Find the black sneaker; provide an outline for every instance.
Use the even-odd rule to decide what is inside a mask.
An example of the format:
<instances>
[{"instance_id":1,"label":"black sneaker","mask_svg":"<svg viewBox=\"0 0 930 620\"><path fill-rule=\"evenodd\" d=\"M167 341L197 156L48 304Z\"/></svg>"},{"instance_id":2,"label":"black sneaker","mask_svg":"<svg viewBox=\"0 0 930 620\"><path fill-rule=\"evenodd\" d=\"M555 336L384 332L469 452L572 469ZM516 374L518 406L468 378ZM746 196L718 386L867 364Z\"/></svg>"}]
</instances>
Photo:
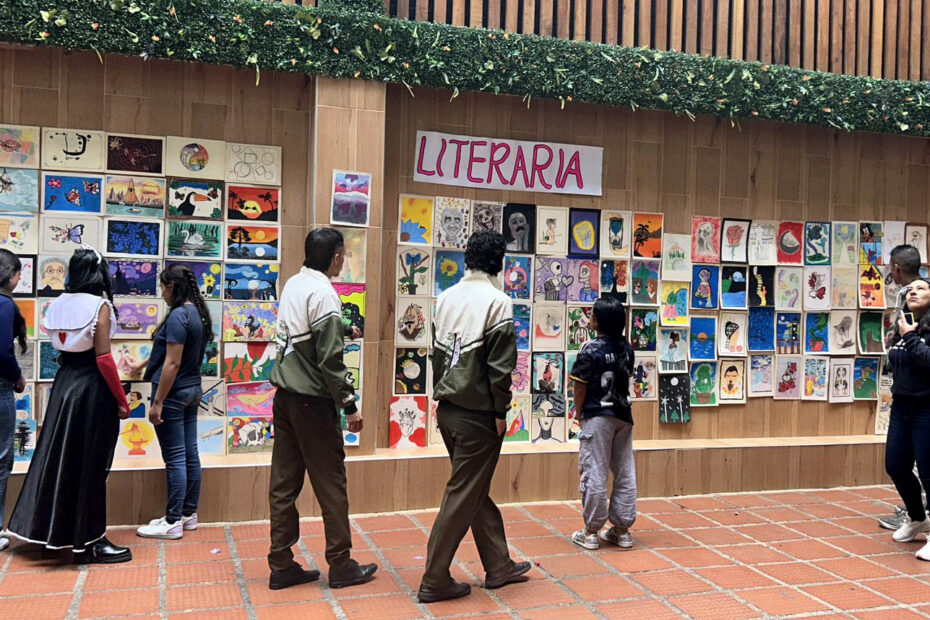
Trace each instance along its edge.
<instances>
[{"instance_id":1,"label":"black sneaker","mask_svg":"<svg viewBox=\"0 0 930 620\"><path fill-rule=\"evenodd\" d=\"M315 581L320 578L320 572L316 570L304 570L300 564L294 563L289 569L277 571L272 571L269 580L269 588L272 590L278 590Z\"/></svg>"},{"instance_id":2,"label":"black sneaker","mask_svg":"<svg viewBox=\"0 0 930 620\"><path fill-rule=\"evenodd\" d=\"M336 570L331 570L329 574L329 587L335 589L342 588L365 583L371 580L378 569L377 564L370 564L360 565L354 560L350 560L349 564L344 568Z\"/></svg>"},{"instance_id":3,"label":"black sneaker","mask_svg":"<svg viewBox=\"0 0 930 620\"><path fill-rule=\"evenodd\" d=\"M907 512L905 506L897 506L895 509L893 514L882 518L878 519L879 526L885 529L896 531L907 521Z\"/></svg>"}]
</instances>

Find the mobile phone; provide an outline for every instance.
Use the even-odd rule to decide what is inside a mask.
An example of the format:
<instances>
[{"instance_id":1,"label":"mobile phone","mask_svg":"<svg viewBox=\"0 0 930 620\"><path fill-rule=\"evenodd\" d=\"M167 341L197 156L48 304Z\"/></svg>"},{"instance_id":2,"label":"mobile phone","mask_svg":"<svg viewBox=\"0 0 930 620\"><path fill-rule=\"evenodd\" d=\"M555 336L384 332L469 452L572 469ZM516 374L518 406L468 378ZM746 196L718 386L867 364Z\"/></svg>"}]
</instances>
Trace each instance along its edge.
<instances>
[{"instance_id":1,"label":"mobile phone","mask_svg":"<svg viewBox=\"0 0 930 620\"><path fill-rule=\"evenodd\" d=\"M914 325L915 323L913 314L910 312L903 312L902 315L906 324L910 325Z\"/></svg>"}]
</instances>

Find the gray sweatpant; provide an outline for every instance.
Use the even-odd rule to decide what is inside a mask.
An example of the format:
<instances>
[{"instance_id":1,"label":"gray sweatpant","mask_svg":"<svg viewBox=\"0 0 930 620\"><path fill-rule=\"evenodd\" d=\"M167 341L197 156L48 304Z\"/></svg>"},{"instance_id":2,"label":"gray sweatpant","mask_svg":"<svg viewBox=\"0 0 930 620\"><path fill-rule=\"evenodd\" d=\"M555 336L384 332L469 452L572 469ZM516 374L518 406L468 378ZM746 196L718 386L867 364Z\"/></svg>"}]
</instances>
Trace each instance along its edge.
<instances>
[{"instance_id":1,"label":"gray sweatpant","mask_svg":"<svg viewBox=\"0 0 930 620\"><path fill-rule=\"evenodd\" d=\"M635 466L632 445L632 425L613 416L605 415L584 419L581 423L579 457L580 491L582 497L584 521L588 532L595 532L601 529L609 517L612 524L621 528L629 528L636 521L636 483ZM615 476L608 504L607 493L608 470Z\"/></svg>"}]
</instances>

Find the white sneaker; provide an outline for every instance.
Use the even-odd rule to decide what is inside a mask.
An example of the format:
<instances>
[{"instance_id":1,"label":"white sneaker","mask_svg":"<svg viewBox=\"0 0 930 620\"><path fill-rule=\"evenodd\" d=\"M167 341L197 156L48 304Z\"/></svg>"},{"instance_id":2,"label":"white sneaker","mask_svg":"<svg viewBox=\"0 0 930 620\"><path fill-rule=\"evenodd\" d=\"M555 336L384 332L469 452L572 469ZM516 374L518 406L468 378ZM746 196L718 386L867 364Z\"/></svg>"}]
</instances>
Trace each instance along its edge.
<instances>
[{"instance_id":1,"label":"white sneaker","mask_svg":"<svg viewBox=\"0 0 930 620\"><path fill-rule=\"evenodd\" d=\"M183 535L183 526L181 521L173 523L168 523L166 519L163 517L152 521L146 525L142 526L137 529L137 536L148 538L169 539L180 539Z\"/></svg>"},{"instance_id":2,"label":"white sneaker","mask_svg":"<svg viewBox=\"0 0 930 620\"><path fill-rule=\"evenodd\" d=\"M589 534L584 530L580 530L573 533L572 538L573 543L589 550L597 550L599 547L599 543L597 534Z\"/></svg>"},{"instance_id":3,"label":"white sneaker","mask_svg":"<svg viewBox=\"0 0 930 620\"><path fill-rule=\"evenodd\" d=\"M928 539L928 542L919 550L914 554L918 559L926 561L930 561L930 539Z\"/></svg>"},{"instance_id":4,"label":"white sneaker","mask_svg":"<svg viewBox=\"0 0 930 620\"><path fill-rule=\"evenodd\" d=\"M922 521L915 522L908 519L904 524L893 533L893 539L897 542L909 542L914 540L918 534L930 532L930 520L925 519Z\"/></svg>"},{"instance_id":5,"label":"white sneaker","mask_svg":"<svg viewBox=\"0 0 930 620\"><path fill-rule=\"evenodd\" d=\"M198 514L196 513L186 517L182 515L181 520L184 531L193 531L198 529L199 522L198 521ZM167 518L163 516L163 517L154 519L149 522L149 525L155 525Z\"/></svg>"},{"instance_id":6,"label":"white sneaker","mask_svg":"<svg viewBox=\"0 0 930 620\"><path fill-rule=\"evenodd\" d=\"M618 533L615 527L599 531L599 538L607 542L614 544L623 548L632 548L634 543L631 533L628 531L624 533Z\"/></svg>"},{"instance_id":7,"label":"white sneaker","mask_svg":"<svg viewBox=\"0 0 930 620\"><path fill-rule=\"evenodd\" d=\"M5 536L0 536L0 551L4 550L5 549L9 546L10 542L9 538Z\"/></svg>"}]
</instances>

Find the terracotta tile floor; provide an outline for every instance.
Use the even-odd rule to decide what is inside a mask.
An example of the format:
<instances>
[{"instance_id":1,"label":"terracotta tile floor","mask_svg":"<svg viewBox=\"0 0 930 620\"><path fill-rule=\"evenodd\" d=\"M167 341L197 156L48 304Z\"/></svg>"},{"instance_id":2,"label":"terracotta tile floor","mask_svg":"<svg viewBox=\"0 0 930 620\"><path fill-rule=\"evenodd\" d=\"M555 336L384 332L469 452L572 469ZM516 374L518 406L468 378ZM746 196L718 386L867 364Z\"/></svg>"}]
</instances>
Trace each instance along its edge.
<instances>
[{"instance_id":1,"label":"terracotta tile floor","mask_svg":"<svg viewBox=\"0 0 930 620\"><path fill-rule=\"evenodd\" d=\"M21 546L0 554L0 618L54 619L99 617L240 619L327 618L550 618L561 620L580 618L751 618L781 616L867 618L930 617L930 563L918 561L912 553L924 543L893 544L890 533L877 527L874 516L887 514L897 499L893 488L880 486L816 491L741 494L641 500L633 550L605 547L592 553L569 544L570 532L582 525L577 501L504 507L512 555L535 562L529 582L489 592L480 586L484 576L476 549L470 535L459 549L452 576L472 583L475 591L466 599L427 606L415 600L434 511L353 518L356 556L360 561L376 561L383 567L373 582L359 587L333 591L323 582L273 592L267 589L267 523L206 525L179 541L154 541L137 538L132 529L113 529L111 540L132 546L135 558L131 565L76 567ZM322 528L318 518L303 521L297 553L303 564L324 568Z\"/></svg>"}]
</instances>

